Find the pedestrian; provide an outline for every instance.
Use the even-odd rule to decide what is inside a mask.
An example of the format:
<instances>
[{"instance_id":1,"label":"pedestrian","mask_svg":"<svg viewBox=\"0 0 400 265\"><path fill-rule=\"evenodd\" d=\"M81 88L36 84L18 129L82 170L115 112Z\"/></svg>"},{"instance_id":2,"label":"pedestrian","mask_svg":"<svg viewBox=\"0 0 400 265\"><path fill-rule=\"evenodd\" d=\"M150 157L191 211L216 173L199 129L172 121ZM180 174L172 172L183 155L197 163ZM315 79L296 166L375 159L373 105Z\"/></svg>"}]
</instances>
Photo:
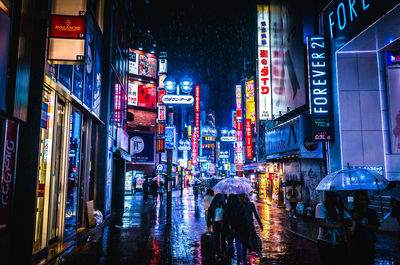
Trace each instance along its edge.
<instances>
[{"instance_id":1,"label":"pedestrian","mask_svg":"<svg viewBox=\"0 0 400 265\"><path fill-rule=\"evenodd\" d=\"M159 187L158 186L157 181L153 180L151 183L150 187L150 191L152 195L153 199L153 205L156 205L157 203L157 199L158 191Z\"/></svg>"},{"instance_id":2,"label":"pedestrian","mask_svg":"<svg viewBox=\"0 0 400 265\"><path fill-rule=\"evenodd\" d=\"M193 191L195 202L197 202L198 198L199 191L199 187L197 181L193 186Z\"/></svg>"},{"instance_id":3,"label":"pedestrian","mask_svg":"<svg viewBox=\"0 0 400 265\"><path fill-rule=\"evenodd\" d=\"M147 204L148 200L149 188L149 183L147 177L143 183L143 199L145 204Z\"/></svg>"},{"instance_id":4,"label":"pedestrian","mask_svg":"<svg viewBox=\"0 0 400 265\"><path fill-rule=\"evenodd\" d=\"M160 204L162 204L164 195L164 184L165 186L164 182L160 182L160 183L158 191L160 200Z\"/></svg>"},{"instance_id":5,"label":"pedestrian","mask_svg":"<svg viewBox=\"0 0 400 265\"><path fill-rule=\"evenodd\" d=\"M230 264L235 255L234 248L234 242L236 249L236 260L238 265L243 262L243 247L241 238L238 233L239 229L237 228L247 225L240 222L242 216L240 216L240 210L243 206L241 201L238 196L234 194L230 194L228 198L226 206L224 212L223 222L227 232L227 240L228 244L227 249L227 253L228 263Z\"/></svg>"},{"instance_id":6,"label":"pedestrian","mask_svg":"<svg viewBox=\"0 0 400 265\"><path fill-rule=\"evenodd\" d=\"M352 219L352 223L350 235L350 246L352 259L355 264L361 265L365 265L374 264L375 256L375 244L377 240L376 233L380 224L377 213L372 209L368 208L369 202L370 202L367 194L362 191L358 191L354 197L354 208L351 212Z\"/></svg>"},{"instance_id":7,"label":"pedestrian","mask_svg":"<svg viewBox=\"0 0 400 265\"><path fill-rule=\"evenodd\" d=\"M297 218L296 217L296 210L298 202L298 195L299 197L298 190L295 188L290 188L287 193L287 199L289 200L290 208L289 213L289 217Z\"/></svg>"},{"instance_id":8,"label":"pedestrian","mask_svg":"<svg viewBox=\"0 0 400 265\"><path fill-rule=\"evenodd\" d=\"M318 250L323 264L328 265L337 265L344 264L347 260L347 252L346 235L345 230L351 222L351 217L349 213L342 204L340 198L336 192L330 191L326 193L326 198L324 202L317 205L315 214L319 227L319 232L317 240L318 242Z\"/></svg>"},{"instance_id":9,"label":"pedestrian","mask_svg":"<svg viewBox=\"0 0 400 265\"><path fill-rule=\"evenodd\" d=\"M246 194L239 194L239 197L242 203L242 208L241 206L240 214L244 219L244 226L240 228L239 234L242 240L242 244L243 264L247 264L247 250L250 253L254 252L259 253L262 251L262 244L261 240L257 234L255 229L253 216L255 217L260 227L261 231L263 231L263 225L253 202L251 202Z\"/></svg>"},{"instance_id":10,"label":"pedestrian","mask_svg":"<svg viewBox=\"0 0 400 265\"><path fill-rule=\"evenodd\" d=\"M211 230L211 223L208 222L208 210L214 197L214 193L213 190L209 189L208 188L206 194L203 199L205 215L205 218L207 226L207 232L210 232Z\"/></svg>"},{"instance_id":11,"label":"pedestrian","mask_svg":"<svg viewBox=\"0 0 400 265\"><path fill-rule=\"evenodd\" d=\"M396 218L398 223L400 224L400 202L397 198L393 198L392 196L391 201L391 217ZM400 231L397 232L398 244L399 249L400 247Z\"/></svg>"},{"instance_id":12,"label":"pedestrian","mask_svg":"<svg viewBox=\"0 0 400 265\"><path fill-rule=\"evenodd\" d=\"M226 249L225 238L225 234L223 228L223 216L225 205L225 198L224 194L218 193L214 197L208 209L208 223L212 225L212 228L215 236L216 242L216 248L219 262L221 262L225 255Z\"/></svg>"}]
</instances>

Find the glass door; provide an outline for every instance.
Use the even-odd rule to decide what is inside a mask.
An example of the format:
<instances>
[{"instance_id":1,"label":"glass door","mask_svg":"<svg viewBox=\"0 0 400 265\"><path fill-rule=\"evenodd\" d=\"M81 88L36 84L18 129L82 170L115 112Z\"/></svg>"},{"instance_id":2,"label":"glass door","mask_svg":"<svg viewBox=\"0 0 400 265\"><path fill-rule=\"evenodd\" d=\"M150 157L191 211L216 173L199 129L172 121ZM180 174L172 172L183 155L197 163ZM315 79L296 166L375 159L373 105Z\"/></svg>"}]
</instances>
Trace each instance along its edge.
<instances>
[{"instance_id":1,"label":"glass door","mask_svg":"<svg viewBox=\"0 0 400 265\"><path fill-rule=\"evenodd\" d=\"M43 90L41 124L40 133L39 162L37 182L35 225L33 248L33 253L34 253L46 247L47 243L48 212L49 206L49 195L51 175L51 166L53 142L54 126L55 93L56 92L43 88Z\"/></svg>"},{"instance_id":2,"label":"glass door","mask_svg":"<svg viewBox=\"0 0 400 265\"><path fill-rule=\"evenodd\" d=\"M69 236L75 233L78 226L78 221L77 217L78 213L79 191L80 185L80 170L81 136L81 131L82 115L80 111L74 108L72 108L70 117L69 140L68 166L67 181L67 187L65 203L65 212L64 235L64 239L68 239Z\"/></svg>"},{"instance_id":3,"label":"glass door","mask_svg":"<svg viewBox=\"0 0 400 265\"><path fill-rule=\"evenodd\" d=\"M53 168L51 178L50 198L49 231L49 237L50 241L54 241L58 239L60 235L59 227L62 220L60 219L61 211L61 206L63 191L61 188L61 182L64 176L65 166L65 153L66 149L65 136L67 128L66 123L66 102L58 96L57 100L56 113L57 113L56 120L54 144L53 164Z\"/></svg>"}]
</instances>

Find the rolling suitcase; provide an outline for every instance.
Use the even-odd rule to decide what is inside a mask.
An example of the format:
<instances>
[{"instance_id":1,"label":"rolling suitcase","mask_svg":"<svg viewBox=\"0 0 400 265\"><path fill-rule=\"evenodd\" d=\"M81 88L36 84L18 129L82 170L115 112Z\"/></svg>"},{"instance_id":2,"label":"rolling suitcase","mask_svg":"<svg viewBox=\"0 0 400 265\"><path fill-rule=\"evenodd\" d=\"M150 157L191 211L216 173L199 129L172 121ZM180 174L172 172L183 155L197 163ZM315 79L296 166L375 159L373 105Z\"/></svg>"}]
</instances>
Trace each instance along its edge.
<instances>
[{"instance_id":1,"label":"rolling suitcase","mask_svg":"<svg viewBox=\"0 0 400 265\"><path fill-rule=\"evenodd\" d=\"M201 235L201 252L203 264L213 264L214 260L215 260L216 246L215 238L214 233L210 232L206 232Z\"/></svg>"}]
</instances>

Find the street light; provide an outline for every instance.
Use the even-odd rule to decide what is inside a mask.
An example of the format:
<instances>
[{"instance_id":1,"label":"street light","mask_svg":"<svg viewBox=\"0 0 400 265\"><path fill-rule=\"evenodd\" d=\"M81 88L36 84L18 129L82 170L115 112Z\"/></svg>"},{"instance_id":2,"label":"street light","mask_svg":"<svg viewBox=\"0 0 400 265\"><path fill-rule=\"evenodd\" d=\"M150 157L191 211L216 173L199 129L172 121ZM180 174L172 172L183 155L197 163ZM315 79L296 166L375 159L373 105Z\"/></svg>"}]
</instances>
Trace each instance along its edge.
<instances>
[{"instance_id":1,"label":"street light","mask_svg":"<svg viewBox=\"0 0 400 265\"><path fill-rule=\"evenodd\" d=\"M180 80L173 75L168 75L164 81L165 87L166 92L170 95L180 95L180 90L184 93L190 93L192 86L192 81L187 75L183 76ZM166 180L167 186L167 223L171 225L172 198L172 183L171 185L172 179L172 149L167 149L167 182ZM170 117L169 112L173 111L173 107L169 105L167 109L168 123L169 125L173 125L172 117ZM181 181L181 196L183 196L182 173L180 177ZM179 97L184 97L183 95ZM175 96L176 98L180 96Z\"/></svg>"}]
</instances>

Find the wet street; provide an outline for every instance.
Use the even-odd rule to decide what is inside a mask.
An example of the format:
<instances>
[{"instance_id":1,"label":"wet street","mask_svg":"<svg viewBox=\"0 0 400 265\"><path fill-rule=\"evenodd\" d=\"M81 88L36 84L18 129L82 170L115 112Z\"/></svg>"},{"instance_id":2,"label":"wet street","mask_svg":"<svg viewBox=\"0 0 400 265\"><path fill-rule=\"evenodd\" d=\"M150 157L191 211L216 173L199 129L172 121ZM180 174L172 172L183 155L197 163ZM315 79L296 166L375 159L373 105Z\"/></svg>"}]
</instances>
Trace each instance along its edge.
<instances>
[{"instance_id":1,"label":"wet street","mask_svg":"<svg viewBox=\"0 0 400 265\"><path fill-rule=\"evenodd\" d=\"M122 220L112 220L104 225L101 229L97 229L88 239L69 249L61 256L48 264L82 264L86 265L93 264L202 264L200 240L202 234L206 229L202 197L196 204L190 190L185 190L182 198L179 191L173 191L173 202L172 225L169 229L166 225L166 202L165 197L162 205L152 206L151 199L146 206L143 202L141 193L126 197L124 214ZM264 226L264 231L260 231L257 224L257 230L263 241L263 254L258 259L259 264L320 264L316 244L314 239L317 230L312 218L299 218L295 220L287 218L285 211L263 204L256 204ZM386 251L379 251L378 245L378 255L394 255L388 248L394 250L393 246L383 246ZM381 258L377 264L396 264L388 258ZM231 264L237 264L234 260Z\"/></svg>"}]
</instances>

